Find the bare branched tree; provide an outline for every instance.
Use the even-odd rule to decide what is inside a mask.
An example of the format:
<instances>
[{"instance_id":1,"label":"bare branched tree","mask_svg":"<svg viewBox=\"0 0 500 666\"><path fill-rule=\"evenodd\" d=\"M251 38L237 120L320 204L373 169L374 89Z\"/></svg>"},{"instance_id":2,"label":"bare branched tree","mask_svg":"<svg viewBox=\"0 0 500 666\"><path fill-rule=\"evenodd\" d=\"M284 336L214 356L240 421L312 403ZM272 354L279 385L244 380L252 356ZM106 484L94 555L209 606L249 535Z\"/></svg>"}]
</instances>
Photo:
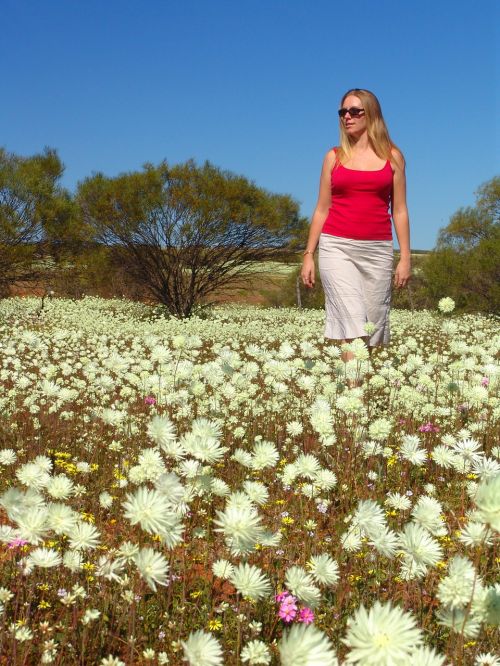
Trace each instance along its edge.
<instances>
[{"instance_id":1,"label":"bare branched tree","mask_svg":"<svg viewBox=\"0 0 500 666\"><path fill-rule=\"evenodd\" d=\"M207 162L202 168L191 161L171 168L164 162L158 166L146 165L143 171L110 178L98 174L80 184L78 196L84 219L94 230L98 241L114 247L119 253L131 274L156 300L162 303L176 316L189 316L195 305L207 304L221 288L236 287L245 288L264 261L275 258L303 228L305 221L299 217L297 203L289 196L268 193L242 177L222 171Z\"/></svg>"},{"instance_id":2,"label":"bare branched tree","mask_svg":"<svg viewBox=\"0 0 500 666\"><path fill-rule=\"evenodd\" d=\"M42 242L47 239L47 230L57 231L61 207L58 202L62 195L57 183L63 171L63 166L55 151L47 149L41 154L28 157L21 157L8 153L4 149L0 149L0 295L6 295L12 283L33 283L47 270L43 259Z\"/></svg>"}]
</instances>

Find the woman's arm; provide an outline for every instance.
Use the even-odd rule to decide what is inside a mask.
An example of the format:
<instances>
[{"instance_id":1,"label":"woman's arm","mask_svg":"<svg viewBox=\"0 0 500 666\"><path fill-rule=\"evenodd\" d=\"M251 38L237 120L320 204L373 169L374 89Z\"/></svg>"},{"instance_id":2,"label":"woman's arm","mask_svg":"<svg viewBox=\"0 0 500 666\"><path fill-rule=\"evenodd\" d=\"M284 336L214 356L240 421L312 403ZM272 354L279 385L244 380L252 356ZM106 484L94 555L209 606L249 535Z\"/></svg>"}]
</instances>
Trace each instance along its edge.
<instances>
[{"instance_id":1,"label":"woman's arm","mask_svg":"<svg viewBox=\"0 0 500 666\"><path fill-rule=\"evenodd\" d=\"M315 283L315 271L313 255L316 249L321 232L331 204L331 174L335 160L335 150L329 150L324 159L321 173L318 200L312 218L306 247L301 274L304 285L308 287L313 287Z\"/></svg>"},{"instance_id":2,"label":"woman's arm","mask_svg":"<svg viewBox=\"0 0 500 666\"><path fill-rule=\"evenodd\" d=\"M392 165L394 169L392 205L392 216L400 250L400 260L396 268L394 279L395 286L399 288L404 287L408 282L411 276L411 262L410 241L409 218L406 200L406 187L405 162L402 154L397 149L392 148Z\"/></svg>"}]
</instances>

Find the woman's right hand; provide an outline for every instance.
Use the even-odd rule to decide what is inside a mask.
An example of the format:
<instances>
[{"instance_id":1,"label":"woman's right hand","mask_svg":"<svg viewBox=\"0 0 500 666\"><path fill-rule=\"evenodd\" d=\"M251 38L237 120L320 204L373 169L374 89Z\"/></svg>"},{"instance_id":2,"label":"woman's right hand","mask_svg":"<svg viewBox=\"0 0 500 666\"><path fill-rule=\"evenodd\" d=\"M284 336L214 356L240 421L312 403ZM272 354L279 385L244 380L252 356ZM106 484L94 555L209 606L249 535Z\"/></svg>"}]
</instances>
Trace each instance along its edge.
<instances>
[{"instance_id":1,"label":"woman's right hand","mask_svg":"<svg viewBox=\"0 0 500 666\"><path fill-rule=\"evenodd\" d=\"M310 253L304 256L301 272L302 283L307 287L310 288L314 287L315 283L315 266L313 257Z\"/></svg>"}]
</instances>

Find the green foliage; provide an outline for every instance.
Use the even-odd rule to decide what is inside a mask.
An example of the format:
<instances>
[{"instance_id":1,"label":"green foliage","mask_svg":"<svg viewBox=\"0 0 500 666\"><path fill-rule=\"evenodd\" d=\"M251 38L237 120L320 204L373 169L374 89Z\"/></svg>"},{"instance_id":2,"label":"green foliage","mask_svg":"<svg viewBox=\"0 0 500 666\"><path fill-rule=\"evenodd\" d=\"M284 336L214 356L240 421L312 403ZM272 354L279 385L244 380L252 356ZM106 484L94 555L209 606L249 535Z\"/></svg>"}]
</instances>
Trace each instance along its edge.
<instances>
[{"instance_id":1,"label":"green foliage","mask_svg":"<svg viewBox=\"0 0 500 666\"><path fill-rule=\"evenodd\" d=\"M180 316L188 316L196 305L209 302L222 288L249 288L249 275L255 275L255 264L278 258L305 225L298 213L298 204L288 195L271 194L242 177L221 170L207 162L201 167L190 161L173 167L164 162L156 166L147 163L142 172L127 173L111 179L98 173L80 184L77 197L85 222L93 231L95 240L119 250L122 263L132 277L152 298L165 305L171 313Z\"/></svg>"},{"instance_id":2,"label":"green foliage","mask_svg":"<svg viewBox=\"0 0 500 666\"><path fill-rule=\"evenodd\" d=\"M0 149L0 290L5 294L13 282L26 281L34 281L44 273L44 262L35 261L44 255L44 244L69 236L74 209L74 205L69 194L60 187L59 183L64 167L56 152L48 147L42 153L29 157L21 157Z\"/></svg>"},{"instance_id":3,"label":"green foliage","mask_svg":"<svg viewBox=\"0 0 500 666\"><path fill-rule=\"evenodd\" d=\"M459 209L452 217L448 226L440 231L436 250L430 254L424 263L422 269L427 295L434 304L445 294L454 299L459 310L500 312L500 177L494 177L478 189L476 206Z\"/></svg>"}]
</instances>

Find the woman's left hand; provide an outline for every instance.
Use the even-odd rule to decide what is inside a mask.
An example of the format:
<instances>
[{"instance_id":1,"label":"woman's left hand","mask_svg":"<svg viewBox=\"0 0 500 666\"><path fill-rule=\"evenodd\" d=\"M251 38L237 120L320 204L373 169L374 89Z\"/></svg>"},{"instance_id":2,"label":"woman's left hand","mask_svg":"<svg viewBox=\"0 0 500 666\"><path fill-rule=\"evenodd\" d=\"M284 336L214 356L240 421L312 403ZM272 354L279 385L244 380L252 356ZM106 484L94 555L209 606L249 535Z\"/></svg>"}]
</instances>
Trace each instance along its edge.
<instances>
[{"instance_id":1,"label":"woman's left hand","mask_svg":"<svg viewBox=\"0 0 500 666\"><path fill-rule=\"evenodd\" d=\"M395 271L394 280L394 286L398 288L402 288L407 285L411 277L411 263L409 259L405 260L401 259L398 264Z\"/></svg>"}]
</instances>

